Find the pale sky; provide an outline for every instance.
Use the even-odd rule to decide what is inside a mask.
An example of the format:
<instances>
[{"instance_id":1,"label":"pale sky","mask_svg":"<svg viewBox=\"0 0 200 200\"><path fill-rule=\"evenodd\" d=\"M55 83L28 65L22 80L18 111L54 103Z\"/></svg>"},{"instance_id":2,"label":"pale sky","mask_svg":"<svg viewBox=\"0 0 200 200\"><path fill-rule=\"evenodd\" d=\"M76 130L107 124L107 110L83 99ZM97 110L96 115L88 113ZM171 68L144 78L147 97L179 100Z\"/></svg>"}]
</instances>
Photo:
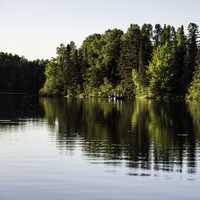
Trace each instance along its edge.
<instances>
[{"instance_id":1,"label":"pale sky","mask_svg":"<svg viewBox=\"0 0 200 200\"><path fill-rule=\"evenodd\" d=\"M200 6L200 0L0 0L0 51L2 51L25 56L30 59L43 58L50 58L55 56L57 46L61 43L67 44L72 40L76 42L79 46L86 36L95 33L103 33L106 29L113 28L120 28L125 31L131 23L136 23L141 24L146 23L150 23L154 24L158 23L165 24L171 24L177 26L182 24L186 25L190 22L194 22L200 25L200 16L199 12Z\"/></svg>"}]
</instances>

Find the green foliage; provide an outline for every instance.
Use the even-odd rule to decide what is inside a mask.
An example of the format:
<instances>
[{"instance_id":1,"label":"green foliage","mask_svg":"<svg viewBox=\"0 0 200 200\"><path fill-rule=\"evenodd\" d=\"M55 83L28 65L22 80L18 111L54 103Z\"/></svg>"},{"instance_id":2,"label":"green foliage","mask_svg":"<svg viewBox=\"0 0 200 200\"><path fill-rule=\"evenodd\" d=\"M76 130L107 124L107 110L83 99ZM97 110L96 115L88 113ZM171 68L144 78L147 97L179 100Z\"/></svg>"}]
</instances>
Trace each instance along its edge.
<instances>
[{"instance_id":1,"label":"green foliage","mask_svg":"<svg viewBox=\"0 0 200 200\"><path fill-rule=\"evenodd\" d=\"M83 59L86 64L86 69L84 77L85 83L87 85L90 87L99 87L103 82L103 72L101 68L101 66L99 66L99 61L101 58L102 44L103 46L102 40L102 36L99 34L94 34L90 36L86 38L86 39L81 47L81 49L83 53Z\"/></svg>"},{"instance_id":2,"label":"green foliage","mask_svg":"<svg viewBox=\"0 0 200 200\"><path fill-rule=\"evenodd\" d=\"M58 95L59 93L60 83L58 79L59 78L58 76L59 74L57 72L57 65L58 65L56 60L54 59L50 61L46 66L45 73L46 77L46 81L43 88L41 89L40 94L45 95Z\"/></svg>"},{"instance_id":3,"label":"green foliage","mask_svg":"<svg viewBox=\"0 0 200 200\"><path fill-rule=\"evenodd\" d=\"M119 64L121 45L121 37L123 34L124 33L120 30L116 29L112 30L110 30L106 31L104 35L102 37L103 44L104 44L102 49L100 58L98 62L98 65L103 69L104 73L104 77L106 77L111 84L116 84L120 82L119 68Z\"/></svg>"},{"instance_id":4,"label":"green foliage","mask_svg":"<svg viewBox=\"0 0 200 200\"><path fill-rule=\"evenodd\" d=\"M184 95L185 95L186 89L187 91L186 84L186 73L185 75L187 65L186 61L187 53L187 43L186 39L187 39L184 32L184 27L182 26L179 28L178 29L176 34L175 45L175 56L174 67L176 70L178 83L177 88L177 93Z\"/></svg>"},{"instance_id":5,"label":"green foliage","mask_svg":"<svg viewBox=\"0 0 200 200\"><path fill-rule=\"evenodd\" d=\"M153 36L155 48L156 47L159 45L160 45L161 41L161 37L163 30L160 24L156 24L153 32L155 34Z\"/></svg>"},{"instance_id":6,"label":"green foliage","mask_svg":"<svg viewBox=\"0 0 200 200\"><path fill-rule=\"evenodd\" d=\"M135 87L135 95L138 96L148 96L149 88L148 89L149 83L148 75L143 73L141 74L139 73L135 70L133 70L132 73L132 77Z\"/></svg>"},{"instance_id":7,"label":"green foliage","mask_svg":"<svg viewBox=\"0 0 200 200\"><path fill-rule=\"evenodd\" d=\"M133 69L139 69L139 65L140 47L141 32L139 26L135 24L131 24L127 32L122 37L122 46L120 60L120 69L121 79L122 79L121 83L124 89L124 92L125 96L133 96L134 94L134 83L133 83L131 74Z\"/></svg>"},{"instance_id":8,"label":"green foliage","mask_svg":"<svg viewBox=\"0 0 200 200\"><path fill-rule=\"evenodd\" d=\"M108 97L110 95L113 88L112 84L110 83L109 82L105 77L104 82L105 83L101 85L99 89L99 96L104 97Z\"/></svg>"},{"instance_id":9,"label":"green foliage","mask_svg":"<svg viewBox=\"0 0 200 200\"><path fill-rule=\"evenodd\" d=\"M186 37L183 25L176 29L170 25L164 25L156 24L154 28L151 24L145 24L141 26L132 23L125 33L118 29L110 29L101 34L93 34L87 37L78 49L73 41L66 45L62 44L57 48L57 56L49 61L36 60L31 62L22 57L10 54L0 53L0 92L18 92L38 94L39 90L42 95L82 96L96 96L101 97L118 96L122 97L144 96L156 98L170 96L180 96L185 97L189 87L188 98L198 100L199 74L199 70L196 66L200 66L200 50L197 45L199 36L198 25L191 22L188 27L188 34Z\"/></svg>"},{"instance_id":10,"label":"green foliage","mask_svg":"<svg viewBox=\"0 0 200 200\"><path fill-rule=\"evenodd\" d=\"M151 64L149 65L148 72L150 78L149 81L149 88L152 95L156 95L160 96L167 95L174 92L175 88L176 78L176 76L174 68L174 54L175 56L174 49L167 43L164 45L155 49L152 60Z\"/></svg>"},{"instance_id":11,"label":"green foliage","mask_svg":"<svg viewBox=\"0 0 200 200\"><path fill-rule=\"evenodd\" d=\"M152 34L153 29L151 24L144 24L141 29L140 47L139 56L139 68L138 70L140 74L146 73L145 72L145 71L149 64L152 58L153 49L152 38L153 32Z\"/></svg>"},{"instance_id":12,"label":"green foliage","mask_svg":"<svg viewBox=\"0 0 200 200\"><path fill-rule=\"evenodd\" d=\"M187 100L194 101L200 101L200 68L199 66L198 70L195 71L195 74L192 82L189 88L188 93L186 97L187 97Z\"/></svg>"},{"instance_id":13,"label":"green foliage","mask_svg":"<svg viewBox=\"0 0 200 200\"><path fill-rule=\"evenodd\" d=\"M183 79L184 80L183 84L186 92L193 78L194 72L196 69L197 64L196 62L198 51L197 44L197 40L199 32L198 31L198 27L196 24L192 23L190 23L188 27L188 31L187 46L186 64L186 66L184 70L184 74Z\"/></svg>"},{"instance_id":14,"label":"green foliage","mask_svg":"<svg viewBox=\"0 0 200 200\"><path fill-rule=\"evenodd\" d=\"M81 52L79 53L74 43L72 41L69 45L65 46L62 43L59 48L57 48L57 56L58 57L47 64L45 74L47 79L43 89L41 90L41 94L52 95L58 95L75 96L79 94L80 94L82 86L83 81L82 80L82 74L80 67L81 62L82 64Z\"/></svg>"},{"instance_id":15,"label":"green foliage","mask_svg":"<svg viewBox=\"0 0 200 200\"><path fill-rule=\"evenodd\" d=\"M188 27L188 36L185 35L183 25L176 30L173 26L156 24L154 30L151 24L145 24L141 27L136 24L131 24L126 33L118 29L108 30L102 34L94 34L87 37L84 41L80 48L77 49L73 41L66 46L62 44L57 50L57 57L47 65L45 74L47 79L42 92L53 95L78 96L96 96L100 97L117 96L129 97L138 96L150 96L154 98L173 96L184 96L192 79L197 63L198 47L197 49L198 27L196 24L190 23Z\"/></svg>"},{"instance_id":16,"label":"green foliage","mask_svg":"<svg viewBox=\"0 0 200 200\"><path fill-rule=\"evenodd\" d=\"M19 57L19 56L0 52L0 93L19 93L34 94L38 94L38 92L43 86L45 79L44 73L46 61L41 60L29 61L23 57Z\"/></svg>"}]
</instances>

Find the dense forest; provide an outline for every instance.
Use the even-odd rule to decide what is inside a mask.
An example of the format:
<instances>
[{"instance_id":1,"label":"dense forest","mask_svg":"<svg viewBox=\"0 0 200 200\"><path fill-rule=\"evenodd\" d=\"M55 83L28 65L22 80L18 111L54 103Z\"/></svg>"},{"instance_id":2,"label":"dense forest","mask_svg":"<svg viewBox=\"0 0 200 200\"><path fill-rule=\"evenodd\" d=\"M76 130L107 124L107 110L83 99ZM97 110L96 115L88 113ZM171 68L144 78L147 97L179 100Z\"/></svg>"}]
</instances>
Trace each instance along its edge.
<instances>
[{"instance_id":1,"label":"dense forest","mask_svg":"<svg viewBox=\"0 0 200 200\"><path fill-rule=\"evenodd\" d=\"M18 57L20 56L4 53L0 53L0 93L17 93L34 94L38 94L39 90L43 87L45 80L45 74L44 76L45 66L47 62L48 61L37 60L33 61L29 61L23 57Z\"/></svg>"},{"instance_id":2,"label":"dense forest","mask_svg":"<svg viewBox=\"0 0 200 200\"><path fill-rule=\"evenodd\" d=\"M164 25L156 24L154 27L150 24L145 24L141 26L132 23L125 33L121 30L117 29L109 30L102 34L94 34L87 37L78 49L73 41L67 45L61 44L57 49L57 56L49 61L40 60L30 61L20 56L4 53L0 53L0 93L19 93L38 94L39 90L41 95L54 96L60 95L65 96L98 97L131 97L135 96L151 98L161 98L176 97L186 98L189 100L200 100L200 61L199 28L197 24L190 23L185 31L184 26L176 28L170 25Z\"/></svg>"},{"instance_id":3,"label":"dense forest","mask_svg":"<svg viewBox=\"0 0 200 200\"><path fill-rule=\"evenodd\" d=\"M197 69L200 64L200 48L198 45L198 39L199 33L197 24L190 23L186 31L183 26L178 28L168 25L161 26L157 23L154 28L151 24L145 24L141 27L136 24L131 24L126 33L118 29L108 30L103 34L94 34L87 37L83 42L80 48L77 48L74 42L71 42L66 46L62 44L57 49L57 57L52 59L47 65L45 70L46 80L45 84L40 94L52 95L77 96L95 96L100 97L117 96L130 97L134 96L159 97L185 97L189 90L188 99L194 99L198 98L198 86L200 90L200 71ZM191 83L194 77L193 83Z\"/></svg>"}]
</instances>

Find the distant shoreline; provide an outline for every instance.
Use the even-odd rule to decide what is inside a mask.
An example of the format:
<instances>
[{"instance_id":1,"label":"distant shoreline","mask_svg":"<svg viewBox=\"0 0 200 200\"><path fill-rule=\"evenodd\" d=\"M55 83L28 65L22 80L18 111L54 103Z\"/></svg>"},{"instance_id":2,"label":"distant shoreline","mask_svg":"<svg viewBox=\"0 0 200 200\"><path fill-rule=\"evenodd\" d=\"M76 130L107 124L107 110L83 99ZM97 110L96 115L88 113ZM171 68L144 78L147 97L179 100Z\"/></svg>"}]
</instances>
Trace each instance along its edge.
<instances>
[{"instance_id":1,"label":"distant shoreline","mask_svg":"<svg viewBox=\"0 0 200 200\"><path fill-rule=\"evenodd\" d=\"M33 94L20 92L0 92L0 95L13 95L26 96L35 96L39 97L41 95L37 94Z\"/></svg>"},{"instance_id":2,"label":"distant shoreline","mask_svg":"<svg viewBox=\"0 0 200 200\"><path fill-rule=\"evenodd\" d=\"M0 95L23 95L27 93L17 92L0 92Z\"/></svg>"}]
</instances>

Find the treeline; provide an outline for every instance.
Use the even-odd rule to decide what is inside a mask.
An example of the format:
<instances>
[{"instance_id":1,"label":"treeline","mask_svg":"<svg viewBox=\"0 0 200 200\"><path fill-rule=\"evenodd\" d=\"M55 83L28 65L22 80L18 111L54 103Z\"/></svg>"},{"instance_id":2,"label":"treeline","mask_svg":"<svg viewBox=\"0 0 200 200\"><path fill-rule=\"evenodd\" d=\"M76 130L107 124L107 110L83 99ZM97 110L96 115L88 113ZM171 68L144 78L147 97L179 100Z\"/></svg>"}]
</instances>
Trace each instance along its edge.
<instances>
[{"instance_id":1,"label":"treeline","mask_svg":"<svg viewBox=\"0 0 200 200\"><path fill-rule=\"evenodd\" d=\"M4 53L0 53L0 93L19 93L34 94L38 94L39 90L43 87L45 80L45 74L44 76L45 66L47 62L48 61L37 60L33 61L29 61L23 57L18 57L20 56Z\"/></svg>"},{"instance_id":2,"label":"treeline","mask_svg":"<svg viewBox=\"0 0 200 200\"><path fill-rule=\"evenodd\" d=\"M168 25L161 26L160 24L156 24L154 28L151 24L145 24L141 27L136 24L131 24L126 33L118 29L108 30L103 34L93 34L86 38L80 48L77 48L74 42L72 42L66 46L62 44L57 49L57 57L51 60L48 64L45 72L46 78L46 82L41 92L42 94L53 95L57 95L74 96L78 95L107 97L108 96L119 96L130 97L135 95L139 95L153 97L185 96L192 81L194 73L198 68L200 61L198 57L200 50L198 43L198 35L199 37L198 24L190 23L186 31L183 26L178 28ZM195 75L196 79L200 76ZM193 98L191 94L189 98Z\"/></svg>"}]
</instances>

